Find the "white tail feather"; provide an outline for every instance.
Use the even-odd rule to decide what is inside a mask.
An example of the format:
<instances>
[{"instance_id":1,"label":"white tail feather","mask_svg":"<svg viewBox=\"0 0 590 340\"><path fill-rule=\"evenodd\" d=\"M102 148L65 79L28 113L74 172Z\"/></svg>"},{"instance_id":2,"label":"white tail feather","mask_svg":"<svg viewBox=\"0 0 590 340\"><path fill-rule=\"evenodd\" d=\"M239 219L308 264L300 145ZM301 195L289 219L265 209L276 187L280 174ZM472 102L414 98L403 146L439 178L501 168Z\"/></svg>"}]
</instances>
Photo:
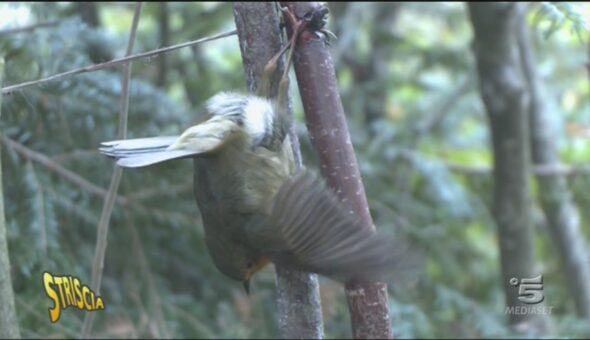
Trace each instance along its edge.
<instances>
[{"instance_id":1,"label":"white tail feather","mask_svg":"<svg viewBox=\"0 0 590 340\"><path fill-rule=\"evenodd\" d=\"M102 142L101 145L105 147L111 147L117 150L130 150L139 149L167 147L173 143L178 139L178 136L165 136L161 137L140 138L134 139L118 140L106 142Z\"/></svg>"},{"instance_id":2,"label":"white tail feather","mask_svg":"<svg viewBox=\"0 0 590 340\"><path fill-rule=\"evenodd\" d=\"M181 136L172 136L110 141L101 143L100 152L107 156L118 159L117 164L124 167L142 167L170 160L208 153L215 152L221 148L229 141L235 140L235 136L239 134L245 135L248 133L242 129L241 122L242 109L249 97L243 96L237 96L237 100L229 100L230 106L227 101L222 101L223 105L217 103L217 96L209 102L209 110L217 113L213 117L204 122L189 128L183 132ZM260 127L259 123L254 125L257 134L259 130L263 130L264 126Z\"/></svg>"},{"instance_id":3,"label":"white tail feather","mask_svg":"<svg viewBox=\"0 0 590 340\"><path fill-rule=\"evenodd\" d=\"M145 153L121 158L116 162L119 166L131 168L142 167L180 158L189 157L199 153L194 151L188 150L174 150L170 151L160 151L149 153Z\"/></svg>"},{"instance_id":4,"label":"white tail feather","mask_svg":"<svg viewBox=\"0 0 590 340\"><path fill-rule=\"evenodd\" d=\"M179 136L167 136L165 137L139 138L138 139L118 140L101 143L100 152L110 157L117 158L117 164L123 167L142 167L166 161L190 156L196 153L190 150L167 150L167 148L177 140Z\"/></svg>"}]
</instances>

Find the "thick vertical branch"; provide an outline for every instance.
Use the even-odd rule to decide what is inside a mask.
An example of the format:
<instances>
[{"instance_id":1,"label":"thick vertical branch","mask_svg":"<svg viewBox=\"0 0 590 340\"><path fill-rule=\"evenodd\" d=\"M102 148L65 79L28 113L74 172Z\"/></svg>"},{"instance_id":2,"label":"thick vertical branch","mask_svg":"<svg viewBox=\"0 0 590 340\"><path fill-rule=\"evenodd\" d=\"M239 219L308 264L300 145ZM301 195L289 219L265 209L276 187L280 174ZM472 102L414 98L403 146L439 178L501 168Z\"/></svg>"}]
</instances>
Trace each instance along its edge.
<instances>
[{"instance_id":1,"label":"thick vertical branch","mask_svg":"<svg viewBox=\"0 0 590 340\"><path fill-rule=\"evenodd\" d=\"M234 13L235 19L246 77L247 85L250 92L255 94L264 68L266 64L280 49L282 45L279 16L276 12L275 4L271 3L261 4L255 4L244 2L234 2ZM278 92L278 84L281 75L284 69L284 58L281 58L276 71L271 82L272 83L270 97L276 97Z\"/></svg>"},{"instance_id":2,"label":"thick vertical branch","mask_svg":"<svg viewBox=\"0 0 590 340\"><path fill-rule=\"evenodd\" d=\"M530 203L528 177L528 164L527 95L525 83L522 75L515 32L518 9L523 4L513 3L469 3L469 9L474 32L474 51L477 63L481 96L485 105L490 125L494 159L494 186L493 213L498 229L503 284L506 298L507 311L511 308L526 308L524 303L518 299L518 289L510 284L511 278L521 279L534 277L540 274L535 271L534 250L534 237L529 210ZM513 324L530 320L532 315L512 312L509 320Z\"/></svg>"},{"instance_id":3,"label":"thick vertical branch","mask_svg":"<svg viewBox=\"0 0 590 340\"><path fill-rule=\"evenodd\" d=\"M322 174L329 186L335 190L343 201L361 218L367 228L374 228L356 158L351 142L344 111L338 89L333 62L328 48L323 38L307 30L300 36L294 56L294 65L304 109L310 138L320 160ZM392 338L388 301L387 286L383 283L362 284L349 281L346 285L346 294L350 311L353 336L357 338ZM298 3L287 3L294 7L297 17L303 17L305 13L321 8L319 3Z\"/></svg>"},{"instance_id":4,"label":"thick vertical branch","mask_svg":"<svg viewBox=\"0 0 590 340\"><path fill-rule=\"evenodd\" d=\"M108 192L105 198L103 208L97 229L97 239L94 260L92 270L91 286L99 296L100 293L107 243L108 232L111 215L116 201L118 188L122 175L122 168L115 165ZM122 79L121 107L119 118L119 124L118 139L125 139L127 134L128 113L129 99L129 89L131 73L131 62L125 64ZM131 55L135 40L139 19L141 13L142 3L138 2L135 7L134 15L126 53L127 56ZM88 338L92 329L95 313L87 313L82 328L82 338Z\"/></svg>"},{"instance_id":5,"label":"thick vertical branch","mask_svg":"<svg viewBox=\"0 0 590 340\"><path fill-rule=\"evenodd\" d=\"M301 338L316 339L323 338L323 324L319 294L319 287L317 276L313 274L289 270L277 266L277 298L279 333L282 338ZM274 3L258 3L234 2L234 14L248 87L251 93L257 89L265 65L279 50L282 44L279 23L279 17ZM271 85L271 96L276 98L279 78L284 68L284 63L281 59ZM298 139L293 126L290 135L298 166L301 165Z\"/></svg>"},{"instance_id":6,"label":"thick vertical branch","mask_svg":"<svg viewBox=\"0 0 590 340\"><path fill-rule=\"evenodd\" d=\"M14 294L12 284L7 240L7 236L4 209L3 194L2 177L1 156L0 158L0 302L0 338L20 338L20 331L15 309ZM2 85L4 66L4 59L0 55L0 88ZM0 117L1 119L2 96L0 92Z\"/></svg>"},{"instance_id":7,"label":"thick vertical branch","mask_svg":"<svg viewBox=\"0 0 590 340\"><path fill-rule=\"evenodd\" d=\"M590 259L586 242L580 226L580 215L577 207L574 203L565 177L559 174L547 175L536 175L539 188L539 194L541 202L553 240L563 263L570 293L575 303L578 315L590 319ZM529 117L531 136L532 162L537 166L559 166L560 160L556 144L559 136L557 131L552 123L551 115L558 112L550 110L553 104L544 93L544 88L537 71L534 50L526 18L526 12L523 7L518 22L518 40L523 70L527 83L530 96Z\"/></svg>"}]
</instances>

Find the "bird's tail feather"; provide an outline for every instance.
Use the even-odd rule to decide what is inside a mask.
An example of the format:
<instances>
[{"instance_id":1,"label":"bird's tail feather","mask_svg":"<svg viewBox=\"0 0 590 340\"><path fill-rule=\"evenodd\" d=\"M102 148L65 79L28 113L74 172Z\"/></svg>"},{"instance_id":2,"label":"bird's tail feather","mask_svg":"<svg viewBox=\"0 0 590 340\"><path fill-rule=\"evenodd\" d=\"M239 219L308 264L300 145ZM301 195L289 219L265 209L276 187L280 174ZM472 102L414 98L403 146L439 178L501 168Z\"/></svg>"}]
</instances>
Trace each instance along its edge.
<instances>
[{"instance_id":1,"label":"bird's tail feather","mask_svg":"<svg viewBox=\"0 0 590 340\"><path fill-rule=\"evenodd\" d=\"M117 159L118 166L134 168L146 166L166 161L185 157L189 157L198 152L190 150L167 150L169 146L173 144L178 138L178 136L167 136L161 137L143 138L111 141L101 143L102 147L98 149L102 154Z\"/></svg>"},{"instance_id":2,"label":"bird's tail feather","mask_svg":"<svg viewBox=\"0 0 590 340\"><path fill-rule=\"evenodd\" d=\"M109 148L116 152L127 151L150 150L166 148L177 140L179 136L164 136L162 137L138 138L134 139L114 140L116 141L102 142L101 145L105 148L101 148L101 150Z\"/></svg>"},{"instance_id":3,"label":"bird's tail feather","mask_svg":"<svg viewBox=\"0 0 590 340\"><path fill-rule=\"evenodd\" d=\"M118 159L117 164L124 167L141 167L171 160L214 152L218 150L244 131L235 120L224 117L214 116L208 120L187 129L179 136L155 137L112 141L102 143L103 147L98 150L105 155Z\"/></svg>"}]
</instances>

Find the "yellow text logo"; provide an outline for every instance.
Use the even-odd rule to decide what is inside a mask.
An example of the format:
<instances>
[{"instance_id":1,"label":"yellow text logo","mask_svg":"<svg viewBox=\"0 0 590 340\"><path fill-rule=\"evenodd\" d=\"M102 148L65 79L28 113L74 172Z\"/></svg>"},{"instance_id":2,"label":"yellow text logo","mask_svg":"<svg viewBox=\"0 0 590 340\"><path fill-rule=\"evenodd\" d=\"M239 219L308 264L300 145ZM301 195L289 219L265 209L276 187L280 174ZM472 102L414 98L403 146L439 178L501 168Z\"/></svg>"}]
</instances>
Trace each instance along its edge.
<instances>
[{"instance_id":1,"label":"yellow text logo","mask_svg":"<svg viewBox=\"0 0 590 340\"><path fill-rule=\"evenodd\" d=\"M58 321L61 315L62 310L70 307L74 307L83 310L90 311L103 310L105 307L102 298L98 296L87 286L82 284L78 278L71 276L56 276L48 272L43 272L43 281L45 292L49 298L53 301L55 307L49 308L49 314L51 322L54 323Z\"/></svg>"}]
</instances>

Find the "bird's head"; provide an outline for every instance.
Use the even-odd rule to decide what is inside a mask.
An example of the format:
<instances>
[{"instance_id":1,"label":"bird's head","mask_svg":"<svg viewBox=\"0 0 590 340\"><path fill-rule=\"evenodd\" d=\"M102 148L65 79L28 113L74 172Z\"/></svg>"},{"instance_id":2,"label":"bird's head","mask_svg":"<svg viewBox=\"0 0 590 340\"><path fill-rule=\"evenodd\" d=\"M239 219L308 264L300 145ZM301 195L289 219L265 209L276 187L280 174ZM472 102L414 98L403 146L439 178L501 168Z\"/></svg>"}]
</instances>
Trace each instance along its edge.
<instances>
[{"instance_id":1,"label":"bird's head","mask_svg":"<svg viewBox=\"0 0 590 340\"><path fill-rule=\"evenodd\" d=\"M206 105L208 112L212 115L234 120L252 139L254 144L259 144L266 138L270 138L273 133L275 121L275 114L272 103L268 100L261 97L230 92L222 92L209 99Z\"/></svg>"},{"instance_id":2,"label":"bird's head","mask_svg":"<svg viewBox=\"0 0 590 340\"><path fill-rule=\"evenodd\" d=\"M213 150L231 140L236 140L235 136L248 136L244 140L251 146L269 146L276 142L282 143L283 135L277 133L276 118L272 103L267 99L251 95L247 95L231 92L222 92L209 99L206 104L207 117L210 117L206 122L193 126L184 131L174 143L168 147L168 150L185 150L206 151Z\"/></svg>"},{"instance_id":3,"label":"bird's head","mask_svg":"<svg viewBox=\"0 0 590 340\"><path fill-rule=\"evenodd\" d=\"M269 262L268 258L261 256L258 252L254 251L249 248L239 244L228 245L223 243L223 239L208 235L206 238L206 243L210 254L216 267L225 275L235 280L242 282L247 293L249 293L249 284L250 280L255 273L265 267Z\"/></svg>"}]
</instances>

